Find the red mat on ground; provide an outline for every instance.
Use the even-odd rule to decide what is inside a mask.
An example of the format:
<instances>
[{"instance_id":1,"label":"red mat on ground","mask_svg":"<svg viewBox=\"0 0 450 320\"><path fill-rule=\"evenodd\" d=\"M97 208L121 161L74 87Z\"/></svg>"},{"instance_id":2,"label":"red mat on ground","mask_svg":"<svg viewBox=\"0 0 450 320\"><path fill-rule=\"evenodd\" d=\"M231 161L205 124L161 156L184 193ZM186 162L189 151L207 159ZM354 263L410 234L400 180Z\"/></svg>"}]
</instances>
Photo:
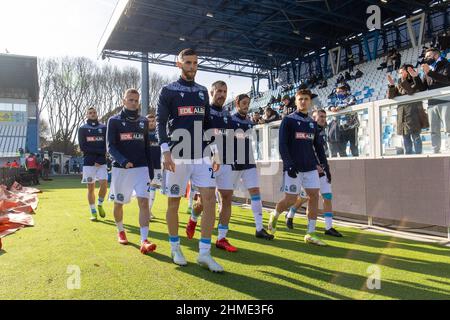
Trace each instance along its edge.
<instances>
[{"instance_id":1,"label":"red mat on ground","mask_svg":"<svg viewBox=\"0 0 450 320\"><path fill-rule=\"evenodd\" d=\"M10 190L7 190L6 186L0 185L0 238L12 233L26 226L34 226L34 221L32 216L38 205L38 200L37 193L42 192L36 188L24 187L15 181Z\"/></svg>"}]
</instances>

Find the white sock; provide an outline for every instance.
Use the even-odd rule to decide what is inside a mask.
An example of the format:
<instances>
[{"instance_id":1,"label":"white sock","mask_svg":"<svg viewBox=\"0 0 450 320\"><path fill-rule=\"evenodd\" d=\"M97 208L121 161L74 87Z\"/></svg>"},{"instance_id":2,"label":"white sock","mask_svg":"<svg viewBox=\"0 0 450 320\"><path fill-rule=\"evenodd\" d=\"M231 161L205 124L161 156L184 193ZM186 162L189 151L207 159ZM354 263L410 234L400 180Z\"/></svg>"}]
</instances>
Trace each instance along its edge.
<instances>
[{"instance_id":1,"label":"white sock","mask_svg":"<svg viewBox=\"0 0 450 320\"><path fill-rule=\"evenodd\" d=\"M332 228L333 226L333 214L330 212L325 212L324 215L325 222L326 228L326 230L328 230Z\"/></svg>"},{"instance_id":2,"label":"white sock","mask_svg":"<svg viewBox=\"0 0 450 320\"><path fill-rule=\"evenodd\" d=\"M103 202L104 202L104 198L100 198L99 196L98 201L98 206L102 206Z\"/></svg>"},{"instance_id":3,"label":"white sock","mask_svg":"<svg viewBox=\"0 0 450 320\"><path fill-rule=\"evenodd\" d=\"M188 206L190 208L192 208L194 199L195 193L192 189L192 186L189 193L189 197Z\"/></svg>"},{"instance_id":4,"label":"white sock","mask_svg":"<svg viewBox=\"0 0 450 320\"><path fill-rule=\"evenodd\" d=\"M149 206L149 207L151 211L155 198L156 192L156 188L152 187L151 187L150 191Z\"/></svg>"},{"instance_id":5,"label":"white sock","mask_svg":"<svg viewBox=\"0 0 450 320\"><path fill-rule=\"evenodd\" d=\"M228 226L219 224L218 227L218 240L222 240L222 239L226 238L228 230Z\"/></svg>"},{"instance_id":6,"label":"white sock","mask_svg":"<svg viewBox=\"0 0 450 320\"><path fill-rule=\"evenodd\" d=\"M200 255L204 254L208 254L210 253L211 245L211 239L201 238L199 242L199 253Z\"/></svg>"},{"instance_id":7,"label":"white sock","mask_svg":"<svg viewBox=\"0 0 450 320\"><path fill-rule=\"evenodd\" d=\"M92 213L96 213L96 209L95 204L91 204L89 205L91 212Z\"/></svg>"},{"instance_id":8,"label":"white sock","mask_svg":"<svg viewBox=\"0 0 450 320\"><path fill-rule=\"evenodd\" d=\"M118 232L120 232L124 231L123 222L124 221L119 221L121 222L116 222L116 227L117 225Z\"/></svg>"},{"instance_id":9,"label":"white sock","mask_svg":"<svg viewBox=\"0 0 450 320\"><path fill-rule=\"evenodd\" d=\"M308 219L308 234L314 233L316 228L316 224L317 220Z\"/></svg>"},{"instance_id":10,"label":"white sock","mask_svg":"<svg viewBox=\"0 0 450 320\"><path fill-rule=\"evenodd\" d=\"M262 214L262 203L260 195L256 195L251 197L251 206L255 221L256 229L256 231L260 231L263 229Z\"/></svg>"},{"instance_id":11,"label":"white sock","mask_svg":"<svg viewBox=\"0 0 450 320\"><path fill-rule=\"evenodd\" d=\"M172 252L173 251L179 248L180 244L180 241L178 236L169 236L169 240L171 248Z\"/></svg>"},{"instance_id":12,"label":"white sock","mask_svg":"<svg viewBox=\"0 0 450 320\"><path fill-rule=\"evenodd\" d=\"M295 217L296 209L293 207L291 207L287 214L287 218L293 218Z\"/></svg>"},{"instance_id":13,"label":"white sock","mask_svg":"<svg viewBox=\"0 0 450 320\"><path fill-rule=\"evenodd\" d=\"M145 241L146 239L147 241L149 228L148 226L146 227L140 227L141 243Z\"/></svg>"}]
</instances>

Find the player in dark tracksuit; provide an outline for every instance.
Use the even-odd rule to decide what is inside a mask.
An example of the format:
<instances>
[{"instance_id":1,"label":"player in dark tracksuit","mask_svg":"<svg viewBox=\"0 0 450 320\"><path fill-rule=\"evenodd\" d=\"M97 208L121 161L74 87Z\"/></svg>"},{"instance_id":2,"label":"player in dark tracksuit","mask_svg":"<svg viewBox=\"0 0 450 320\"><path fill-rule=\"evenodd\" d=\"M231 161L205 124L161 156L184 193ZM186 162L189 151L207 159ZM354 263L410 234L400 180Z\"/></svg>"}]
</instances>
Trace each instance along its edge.
<instances>
[{"instance_id":1,"label":"player in dark tracksuit","mask_svg":"<svg viewBox=\"0 0 450 320\"><path fill-rule=\"evenodd\" d=\"M106 126L99 123L96 109L93 106L87 109L87 122L78 129L78 140L80 148L84 155L83 164L83 172L82 183L86 183L88 187L88 198L91 214L91 221L97 221L97 212L95 206L95 183L98 179L100 185L98 197L98 210L101 217L105 218L105 212L103 208L103 203L107 190L106 146Z\"/></svg>"},{"instance_id":2,"label":"player in dark tracksuit","mask_svg":"<svg viewBox=\"0 0 450 320\"><path fill-rule=\"evenodd\" d=\"M146 117L149 122L148 140L150 151L151 161L154 173L154 177L152 181L151 180L149 206L150 210L150 219L155 218L152 212L152 207L155 199L156 193L156 189L161 187L162 183L161 160L161 151L156 133L156 119L154 114L148 114Z\"/></svg>"},{"instance_id":3,"label":"player in dark tracksuit","mask_svg":"<svg viewBox=\"0 0 450 320\"><path fill-rule=\"evenodd\" d=\"M194 186L198 187L203 201L204 213L202 219L201 238L199 244L199 255L197 261L201 266L208 267L211 272L222 272L223 268L212 258L210 253L212 232L215 221L215 189L214 172L220 167L209 160L209 154L204 154L205 143L203 137L209 113L209 99L207 89L194 81L198 66L198 57L193 49L185 49L178 55L177 66L181 71L181 76L178 80L163 87L159 97L156 117L158 138L163 156L164 176L164 185L163 190L168 197L168 208L166 216L168 226L169 240L171 247L171 255L174 263L183 266L188 263L181 251L178 233L178 211L181 197L185 192L189 179Z\"/></svg>"},{"instance_id":4,"label":"player in dark tracksuit","mask_svg":"<svg viewBox=\"0 0 450 320\"><path fill-rule=\"evenodd\" d=\"M318 167L320 183L320 191L323 201L323 212L325 223L325 235L337 237L342 237L342 234L333 228L332 193L332 189L330 176L327 177L327 175L320 166ZM320 140L325 150L327 149L326 134L326 129L327 123L326 112L324 109L320 109L313 112L312 116L313 120L317 122L319 131ZM307 196L303 189L295 205L291 207L287 216L286 224L288 228L293 229L293 220L296 211L303 203L307 202Z\"/></svg>"},{"instance_id":5,"label":"player in dark tracksuit","mask_svg":"<svg viewBox=\"0 0 450 320\"><path fill-rule=\"evenodd\" d=\"M118 238L119 243L124 244L128 243L123 226L123 204L130 202L133 191L134 191L138 200L139 210L139 218L141 241L141 253L145 254L156 250L156 245L147 240L148 234L150 215L148 200L149 196L150 181L153 177L153 169L151 165L151 158L148 140L148 119L139 115L139 93L134 89L128 89L125 93L123 101L124 106L120 113L110 118L108 122L107 133L107 144L108 152L111 156L113 160L112 167L112 175L110 199L114 201L114 216L119 233Z\"/></svg>"},{"instance_id":6,"label":"player in dark tracksuit","mask_svg":"<svg viewBox=\"0 0 450 320\"><path fill-rule=\"evenodd\" d=\"M250 97L245 94L241 94L236 97L235 103L236 105L236 112L230 117L230 128L234 130L234 160L232 165L233 189L236 189L240 181L248 191L251 199L251 206L254 217L256 228L255 237L270 240L275 238L264 229L262 220L263 216L259 177L255 162L251 139L252 129L254 124L248 116Z\"/></svg>"},{"instance_id":7,"label":"player in dark tracksuit","mask_svg":"<svg viewBox=\"0 0 450 320\"><path fill-rule=\"evenodd\" d=\"M271 215L269 222L269 230L275 233L277 220L280 214L292 206L296 201L298 195L303 187L308 195L308 208L307 212L308 220L308 229L304 239L306 243L324 246L326 245L315 233L315 229L317 217L320 182L317 166L323 166L324 170L331 181L328 164L322 142L319 136L320 132L317 124L313 119L308 116L308 111L311 106L311 100L312 92L306 89L301 89L297 91L295 98L297 111L285 117L282 121L279 131L279 149L283 164L284 177L283 178L283 189L285 193L284 197L277 205L275 210Z\"/></svg>"},{"instance_id":8,"label":"player in dark tracksuit","mask_svg":"<svg viewBox=\"0 0 450 320\"><path fill-rule=\"evenodd\" d=\"M243 160L241 165L236 165L237 146L235 142L235 137L233 133L238 128L248 130L252 128L253 124L246 116L248 109L238 108L242 114L238 113L231 115L223 106L226 99L227 87L225 82L218 81L212 84L210 92L212 100L208 122L208 130L207 134L213 137L210 146L213 153L217 153L221 164L220 168L215 175L216 185L221 197L221 201L218 229L218 238L216 242L216 247L230 252L236 252L237 248L230 244L226 236L229 229L229 223L231 216L231 203L233 192L236 186L237 179L246 178L245 182L254 184L250 188L254 199L252 205L255 209L256 221L261 221L258 225L258 236L264 237L264 231L262 226L262 213L258 209L259 186L255 162L249 157L253 155L250 139L246 138L244 145L245 151L241 153ZM202 212L201 198L195 204L186 228L186 232L189 238L193 237L198 217ZM242 95L238 103L243 104L249 101L240 101L249 96ZM233 154L227 154L227 147L234 147ZM274 236L265 233L270 238Z\"/></svg>"}]
</instances>

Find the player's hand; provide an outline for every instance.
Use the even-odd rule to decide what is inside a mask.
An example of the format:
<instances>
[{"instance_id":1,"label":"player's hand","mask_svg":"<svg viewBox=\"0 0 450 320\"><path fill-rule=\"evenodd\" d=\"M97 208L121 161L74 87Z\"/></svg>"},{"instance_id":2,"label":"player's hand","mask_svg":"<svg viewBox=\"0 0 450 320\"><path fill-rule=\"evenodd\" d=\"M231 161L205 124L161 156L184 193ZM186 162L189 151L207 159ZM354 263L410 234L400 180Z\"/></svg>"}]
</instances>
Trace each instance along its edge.
<instances>
[{"instance_id":1,"label":"player's hand","mask_svg":"<svg viewBox=\"0 0 450 320\"><path fill-rule=\"evenodd\" d=\"M163 153L163 168L166 170L173 172L175 172L175 164L172 159L171 154L169 151Z\"/></svg>"},{"instance_id":2,"label":"player's hand","mask_svg":"<svg viewBox=\"0 0 450 320\"><path fill-rule=\"evenodd\" d=\"M133 168L134 167L133 163L129 162L127 162L125 166L126 169Z\"/></svg>"},{"instance_id":3,"label":"player's hand","mask_svg":"<svg viewBox=\"0 0 450 320\"><path fill-rule=\"evenodd\" d=\"M407 72L408 70L408 72L412 77L416 77L418 76L418 72L413 69L412 67L408 67Z\"/></svg>"},{"instance_id":4,"label":"player's hand","mask_svg":"<svg viewBox=\"0 0 450 320\"><path fill-rule=\"evenodd\" d=\"M395 84L394 80L390 74L388 74L387 77L388 81L390 85L394 86Z\"/></svg>"},{"instance_id":5,"label":"player's hand","mask_svg":"<svg viewBox=\"0 0 450 320\"><path fill-rule=\"evenodd\" d=\"M220 163L219 163L215 161L214 162L213 160L212 165L213 172L217 172L220 168Z\"/></svg>"},{"instance_id":6,"label":"player's hand","mask_svg":"<svg viewBox=\"0 0 450 320\"><path fill-rule=\"evenodd\" d=\"M97 163L93 164L96 166L94 167L100 167L101 165Z\"/></svg>"},{"instance_id":7,"label":"player's hand","mask_svg":"<svg viewBox=\"0 0 450 320\"><path fill-rule=\"evenodd\" d=\"M218 153L213 153L211 161L212 161L212 166L213 172L217 172L219 170L220 166L220 159Z\"/></svg>"},{"instance_id":8,"label":"player's hand","mask_svg":"<svg viewBox=\"0 0 450 320\"><path fill-rule=\"evenodd\" d=\"M289 167L288 171L287 169L288 176L295 179L296 178L297 178L298 171L293 167Z\"/></svg>"},{"instance_id":9,"label":"player's hand","mask_svg":"<svg viewBox=\"0 0 450 320\"><path fill-rule=\"evenodd\" d=\"M323 166L317 165L317 169L319 174L323 174L324 172L323 168L321 167Z\"/></svg>"},{"instance_id":10,"label":"player's hand","mask_svg":"<svg viewBox=\"0 0 450 320\"><path fill-rule=\"evenodd\" d=\"M332 112L337 112L338 111L336 107L331 107L330 110Z\"/></svg>"},{"instance_id":11,"label":"player's hand","mask_svg":"<svg viewBox=\"0 0 450 320\"><path fill-rule=\"evenodd\" d=\"M421 65L422 69L427 76L430 71L431 70L429 65L427 64L423 64Z\"/></svg>"}]
</instances>

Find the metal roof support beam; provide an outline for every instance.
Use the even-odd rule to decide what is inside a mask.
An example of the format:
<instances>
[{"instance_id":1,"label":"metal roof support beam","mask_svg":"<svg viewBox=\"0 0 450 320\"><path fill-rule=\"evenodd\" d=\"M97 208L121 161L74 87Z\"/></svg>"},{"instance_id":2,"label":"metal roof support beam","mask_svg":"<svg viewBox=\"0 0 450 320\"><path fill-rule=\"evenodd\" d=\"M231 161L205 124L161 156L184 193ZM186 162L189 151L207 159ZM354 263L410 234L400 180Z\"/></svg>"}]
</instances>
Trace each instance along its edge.
<instances>
[{"instance_id":1,"label":"metal roof support beam","mask_svg":"<svg viewBox=\"0 0 450 320\"><path fill-rule=\"evenodd\" d=\"M234 68L236 69L225 69L217 68L213 66L209 65L200 65L198 70L204 71L236 76L249 77L253 77L256 73L262 78L267 78L267 71L262 69L258 67L255 72L245 71L244 68L248 68L250 66L243 66L242 69ZM108 57L122 59L133 61L142 62L142 55L137 53L132 53L118 52L105 50L103 55L106 59ZM149 55L148 59L148 63L174 67L175 65L174 61L171 60L157 59ZM199 58L202 59L202 57Z\"/></svg>"},{"instance_id":2,"label":"metal roof support beam","mask_svg":"<svg viewBox=\"0 0 450 320\"><path fill-rule=\"evenodd\" d=\"M148 53L146 52L142 53L141 72L141 115L145 117L148 113L149 103L149 74L148 57Z\"/></svg>"}]
</instances>

